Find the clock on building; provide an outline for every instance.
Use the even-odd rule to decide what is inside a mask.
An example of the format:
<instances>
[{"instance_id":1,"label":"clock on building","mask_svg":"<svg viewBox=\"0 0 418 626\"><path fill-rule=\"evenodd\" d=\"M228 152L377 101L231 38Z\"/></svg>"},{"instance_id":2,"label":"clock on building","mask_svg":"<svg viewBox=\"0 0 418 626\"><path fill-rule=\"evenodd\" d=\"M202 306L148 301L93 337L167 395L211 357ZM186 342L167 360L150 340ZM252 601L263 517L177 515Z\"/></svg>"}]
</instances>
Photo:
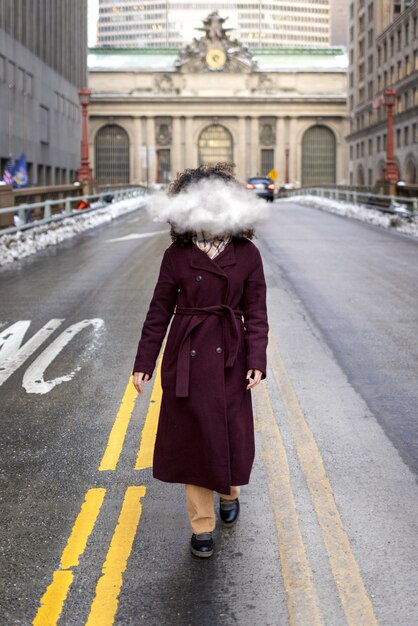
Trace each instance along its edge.
<instances>
[{"instance_id":1,"label":"clock on building","mask_svg":"<svg viewBox=\"0 0 418 626\"><path fill-rule=\"evenodd\" d=\"M207 52L206 57L206 63L209 69L218 70L224 66L226 62L226 55L224 51L220 48L212 48Z\"/></svg>"}]
</instances>

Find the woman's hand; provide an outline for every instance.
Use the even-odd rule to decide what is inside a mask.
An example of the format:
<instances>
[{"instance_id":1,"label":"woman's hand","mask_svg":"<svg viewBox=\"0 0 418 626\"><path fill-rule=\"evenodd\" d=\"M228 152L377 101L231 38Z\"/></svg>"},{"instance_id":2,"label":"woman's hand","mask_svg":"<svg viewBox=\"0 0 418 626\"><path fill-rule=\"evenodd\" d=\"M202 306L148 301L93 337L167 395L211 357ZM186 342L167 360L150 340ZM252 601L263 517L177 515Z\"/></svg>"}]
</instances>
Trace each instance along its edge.
<instances>
[{"instance_id":1,"label":"woman's hand","mask_svg":"<svg viewBox=\"0 0 418 626\"><path fill-rule=\"evenodd\" d=\"M248 390L260 383L262 377L262 373L260 370L254 369L255 370L250 369L247 373L246 378L248 381L251 377L254 380L250 381L246 388Z\"/></svg>"},{"instance_id":2,"label":"woman's hand","mask_svg":"<svg viewBox=\"0 0 418 626\"><path fill-rule=\"evenodd\" d=\"M133 376L133 383L138 393L141 394L143 390L143 385L146 384L149 379L149 375L141 372L135 372Z\"/></svg>"}]
</instances>

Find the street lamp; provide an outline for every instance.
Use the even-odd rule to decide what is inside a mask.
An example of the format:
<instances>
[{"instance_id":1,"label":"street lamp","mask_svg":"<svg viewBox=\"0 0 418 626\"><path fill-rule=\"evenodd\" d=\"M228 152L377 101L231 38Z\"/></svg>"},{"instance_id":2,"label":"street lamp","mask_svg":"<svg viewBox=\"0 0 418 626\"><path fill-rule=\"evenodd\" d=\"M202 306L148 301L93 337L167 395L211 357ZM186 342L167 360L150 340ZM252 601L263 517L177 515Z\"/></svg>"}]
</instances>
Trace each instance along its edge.
<instances>
[{"instance_id":1,"label":"street lamp","mask_svg":"<svg viewBox=\"0 0 418 626\"><path fill-rule=\"evenodd\" d=\"M90 100L91 90L87 88L81 88L78 93L82 111L82 134L81 157L81 165L79 171L78 169L77 177L79 181L90 181L93 179L92 170L89 165L88 127L88 107Z\"/></svg>"},{"instance_id":2,"label":"street lamp","mask_svg":"<svg viewBox=\"0 0 418 626\"><path fill-rule=\"evenodd\" d=\"M386 190L389 192L389 195L393 195L397 181L399 180L398 170L394 158L393 124L393 110L396 100L396 89L386 89L384 92L384 103L387 108L387 116L388 120L387 125L387 149L386 162L384 170L384 178Z\"/></svg>"}]
</instances>

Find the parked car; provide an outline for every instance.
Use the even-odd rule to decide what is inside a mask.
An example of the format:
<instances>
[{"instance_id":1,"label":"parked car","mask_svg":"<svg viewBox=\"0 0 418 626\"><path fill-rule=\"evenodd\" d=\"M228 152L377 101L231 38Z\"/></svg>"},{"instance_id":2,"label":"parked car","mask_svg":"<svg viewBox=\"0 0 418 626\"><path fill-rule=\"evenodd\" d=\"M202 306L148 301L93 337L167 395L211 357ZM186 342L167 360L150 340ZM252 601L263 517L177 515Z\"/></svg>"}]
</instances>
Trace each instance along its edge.
<instances>
[{"instance_id":1,"label":"parked car","mask_svg":"<svg viewBox=\"0 0 418 626\"><path fill-rule=\"evenodd\" d=\"M268 177L252 177L247 180L246 188L253 191L258 196L267 200L268 201L272 202L274 198L274 192L275 186L273 181Z\"/></svg>"}]
</instances>

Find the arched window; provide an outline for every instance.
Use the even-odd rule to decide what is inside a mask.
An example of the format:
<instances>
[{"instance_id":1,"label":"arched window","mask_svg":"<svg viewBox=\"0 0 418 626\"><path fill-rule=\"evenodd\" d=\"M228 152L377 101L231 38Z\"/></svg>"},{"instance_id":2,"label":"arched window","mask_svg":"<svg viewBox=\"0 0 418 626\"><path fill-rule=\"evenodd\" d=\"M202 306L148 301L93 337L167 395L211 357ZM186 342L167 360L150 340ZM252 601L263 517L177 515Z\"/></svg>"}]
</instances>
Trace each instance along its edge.
<instances>
[{"instance_id":1,"label":"arched window","mask_svg":"<svg viewBox=\"0 0 418 626\"><path fill-rule=\"evenodd\" d=\"M405 170L405 181L408 183L412 184L416 184L418 181L417 171L417 167L414 160L411 157L407 162Z\"/></svg>"},{"instance_id":2,"label":"arched window","mask_svg":"<svg viewBox=\"0 0 418 626\"><path fill-rule=\"evenodd\" d=\"M231 134L225 127L219 124L214 124L205 128L200 134L198 142L198 159L199 165L206 164L214 164L218 162L232 162L233 158L233 142Z\"/></svg>"},{"instance_id":3,"label":"arched window","mask_svg":"<svg viewBox=\"0 0 418 626\"><path fill-rule=\"evenodd\" d=\"M309 185L332 184L336 183L336 146L335 137L332 131L325 126L317 125L308 129L304 134L302 141L302 185Z\"/></svg>"},{"instance_id":4,"label":"arched window","mask_svg":"<svg viewBox=\"0 0 418 626\"><path fill-rule=\"evenodd\" d=\"M96 179L99 184L125 184L129 183L129 138L125 130L119 126L112 124L104 127L99 130L96 136L95 143L95 175Z\"/></svg>"}]
</instances>

